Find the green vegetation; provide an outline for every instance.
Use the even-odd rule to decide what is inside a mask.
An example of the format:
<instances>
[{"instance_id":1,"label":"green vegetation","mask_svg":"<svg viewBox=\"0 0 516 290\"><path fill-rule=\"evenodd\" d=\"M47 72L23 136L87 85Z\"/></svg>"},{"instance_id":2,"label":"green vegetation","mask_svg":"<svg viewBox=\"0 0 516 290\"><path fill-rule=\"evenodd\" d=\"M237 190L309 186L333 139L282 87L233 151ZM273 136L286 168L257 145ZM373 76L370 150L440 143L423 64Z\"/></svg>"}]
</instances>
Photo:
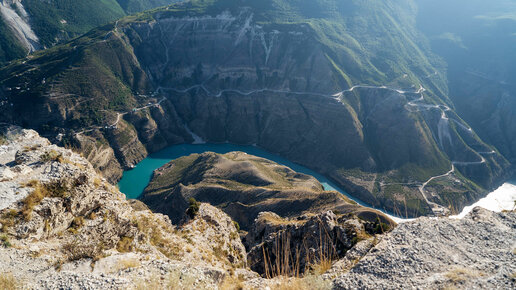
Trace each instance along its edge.
<instances>
[{"instance_id":1,"label":"green vegetation","mask_svg":"<svg viewBox=\"0 0 516 290\"><path fill-rule=\"evenodd\" d=\"M0 243L3 247L7 248L11 247L11 244L8 236L4 234L2 235L0 235Z\"/></svg>"},{"instance_id":2,"label":"green vegetation","mask_svg":"<svg viewBox=\"0 0 516 290\"><path fill-rule=\"evenodd\" d=\"M27 51L18 41L15 36L2 18L0 16L0 39L3 39L0 43L0 63L13 59L21 58L26 55Z\"/></svg>"},{"instance_id":3,"label":"green vegetation","mask_svg":"<svg viewBox=\"0 0 516 290\"><path fill-rule=\"evenodd\" d=\"M0 136L0 145L3 145L7 143L7 138L5 136L1 135Z\"/></svg>"},{"instance_id":4,"label":"green vegetation","mask_svg":"<svg viewBox=\"0 0 516 290\"><path fill-rule=\"evenodd\" d=\"M38 37L42 46L47 48L85 33L93 28L101 26L127 15L165 5L178 1L179 0L83 0L79 1L61 0L50 0L46 1L34 0L22 0L22 3L30 17L30 25ZM28 51L23 47L2 18L0 16L0 38L2 41L0 44L0 63L24 57Z\"/></svg>"},{"instance_id":5,"label":"green vegetation","mask_svg":"<svg viewBox=\"0 0 516 290\"><path fill-rule=\"evenodd\" d=\"M125 13L115 0L84 0L80 1L58 0L43 1L35 0L24 0L25 7L31 18L31 24L35 32L38 36L42 45L49 47L56 43L56 38L68 38L76 36L85 32L97 26L105 24L118 18L123 17ZM62 35L64 31L65 35Z\"/></svg>"},{"instance_id":6,"label":"green vegetation","mask_svg":"<svg viewBox=\"0 0 516 290\"><path fill-rule=\"evenodd\" d=\"M200 202L197 202L195 198L191 197L189 200L189 206L186 212L189 217L193 219L197 214L199 210L200 206Z\"/></svg>"},{"instance_id":7,"label":"green vegetation","mask_svg":"<svg viewBox=\"0 0 516 290\"><path fill-rule=\"evenodd\" d=\"M391 230L391 226L385 223L381 222L379 218L377 218L373 226L371 234L383 234L390 231Z\"/></svg>"},{"instance_id":8,"label":"green vegetation","mask_svg":"<svg viewBox=\"0 0 516 290\"><path fill-rule=\"evenodd\" d=\"M40 158L41 162L51 162L56 161L62 163L64 160L62 154L54 150L50 150L41 155Z\"/></svg>"},{"instance_id":9,"label":"green vegetation","mask_svg":"<svg viewBox=\"0 0 516 290\"><path fill-rule=\"evenodd\" d=\"M178 2L180 0L117 0L118 3L126 13L132 14L133 13L142 11L150 9L161 6L164 6L174 2Z\"/></svg>"}]
</instances>

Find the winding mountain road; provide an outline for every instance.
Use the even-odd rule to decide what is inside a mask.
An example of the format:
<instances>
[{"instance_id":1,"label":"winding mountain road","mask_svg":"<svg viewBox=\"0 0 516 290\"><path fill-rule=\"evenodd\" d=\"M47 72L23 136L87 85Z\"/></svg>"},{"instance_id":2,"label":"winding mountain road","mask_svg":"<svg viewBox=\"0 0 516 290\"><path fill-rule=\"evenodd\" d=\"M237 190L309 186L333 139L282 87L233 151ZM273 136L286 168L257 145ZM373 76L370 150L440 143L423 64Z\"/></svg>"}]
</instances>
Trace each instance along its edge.
<instances>
[{"instance_id":1,"label":"winding mountain road","mask_svg":"<svg viewBox=\"0 0 516 290\"><path fill-rule=\"evenodd\" d=\"M399 89L382 86L357 85L350 88L334 94L328 94L312 92L295 91L265 88L247 91L243 91L236 89L225 89L218 92L214 93L207 89L204 84L198 84L185 89L181 89L168 87L158 87L153 96L162 91L172 91L178 93L186 93L198 89L204 91L208 96L215 97L220 97L224 94L231 93L247 96L259 93L274 93L298 95L309 95L332 98L338 101L343 97L346 92L352 92L356 89L360 88L367 89L376 89L387 90L401 94L413 94L420 95L420 97L411 101L407 102L405 108L412 112L416 112L432 110L436 109L441 111L441 116L442 126L439 126L439 130L446 130L446 132L438 132L439 139L445 138L449 138L449 120L455 123L461 128L467 131L471 134L474 134L472 129L458 120L452 119L448 117L447 112L452 109L445 105L430 104L425 102L424 92L427 90L421 85L416 91L406 91ZM449 172L441 175L433 176L423 183L396 183L401 185L418 186L419 191L428 205L431 207L435 215L440 215L447 214L448 209L431 201L429 194L425 189L429 183L437 179L447 177L451 175L455 172L457 166L463 166L480 165L486 163L486 159L481 155L496 154L495 150L487 152L476 152L481 160L473 161L452 161L452 166ZM113 128L117 126L123 116L127 114L155 106L159 106L167 97L164 97L155 103L133 109L127 112L117 113L116 121L111 125L104 127L94 127L75 134L81 134L103 128ZM196 143L200 143L205 142L191 130L187 130L193 137ZM380 183L380 186L393 185L390 183ZM438 140L442 145L442 140Z\"/></svg>"},{"instance_id":2,"label":"winding mountain road","mask_svg":"<svg viewBox=\"0 0 516 290\"><path fill-rule=\"evenodd\" d=\"M421 85L417 91L406 91L399 89L382 86L357 85L350 88L334 94L327 94L311 92L305 92L285 90L271 89L266 88L247 91L243 91L235 89L225 89L215 93L210 91L202 84L199 85L195 85L185 89L169 88L162 88L165 90L170 90L179 93L185 93L197 89L203 90L208 96L219 97L226 93L234 93L246 96L258 93L270 92L271 93L280 93L298 95L310 95L333 98L339 101L343 97L346 92L352 92L356 89L360 88L369 89L380 89L392 91L401 94L419 94L420 98L410 101L406 105L406 109L412 112L416 112L432 110L436 109L441 111L441 118L438 135L442 146L444 137L451 143L451 136L449 132L449 121L453 122L459 127L465 130L471 134L474 134L473 130L460 121L452 118L448 117L447 113L452 109L446 105L430 104L425 102L424 92L427 90ZM437 179L447 177L451 175L455 172L457 166L465 166L480 165L486 163L486 159L481 155L490 154L496 154L495 150L488 152L476 152L481 159L477 161L452 161L452 166L449 172L441 175L433 176L423 183L398 183L402 185L409 185L413 186L417 185L420 192L426 202L432 209L435 215L440 215L447 214L448 209L431 201L428 193L425 189L430 182ZM385 183L380 183L381 186L392 185Z\"/></svg>"}]
</instances>

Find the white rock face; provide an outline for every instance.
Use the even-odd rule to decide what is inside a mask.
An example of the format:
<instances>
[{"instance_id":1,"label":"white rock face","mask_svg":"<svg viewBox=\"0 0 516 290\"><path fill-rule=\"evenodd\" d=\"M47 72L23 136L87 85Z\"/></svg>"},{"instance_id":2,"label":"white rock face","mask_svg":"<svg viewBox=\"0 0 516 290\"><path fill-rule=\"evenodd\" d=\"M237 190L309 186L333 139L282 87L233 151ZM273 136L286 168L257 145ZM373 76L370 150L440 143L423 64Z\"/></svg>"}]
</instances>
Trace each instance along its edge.
<instances>
[{"instance_id":1,"label":"white rock face","mask_svg":"<svg viewBox=\"0 0 516 290\"><path fill-rule=\"evenodd\" d=\"M501 187L487 195L486 197L481 199L473 205L465 207L461 213L455 216L451 216L451 218L463 218L469 213L476 207L481 207L488 210L495 212L500 212L506 210L514 210L516 207L516 185L511 183L504 183Z\"/></svg>"},{"instance_id":2,"label":"white rock face","mask_svg":"<svg viewBox=\"0 0 516 290\"><path fill-rule=\"evenodd\" d=\"M0 4L0 14L3 19L12 30L20 42L29 52L33 52L39 49L40 46L38 37L37 36L32 29L29 23L30 19L28 14L25 9L20 0L3 0ZM13 6L15 6L17 11L13 10ZM19 11L20 15L16 12Z\"/></svg>"},{"instance_id":3,"label":"white rock face","mask_svg":"<svg viewBox=\"0 0 516 290\"><path fill-rule=\"evenodd\" d=\"M337 289L515 289L516 283L514 276L516 272L516 212L496 213L477 207L463 219L438 218L440 219L420 218L414 221L401 224L391 232L377 245L372 249L347 273L343 273L334 281Z\"/></svg>"},{"instance_id":4,"label":"white rock face","mask_svg":"<svg viewBox=\"0 0 516 290\"><path fill-rule=\"evenodd\" d=\"M179 227L173 226L167 216L151 213L143 204L139 207L126 200L124 195L97 173L86 159L71 151L51 144L34 131L11 127L4 133L8 143L0 147L0 258L0 275L11 272L24 288L33 289L115 289L143 287L151 289L155 280L182 289L204 288L209 289L216 288L228 274L228 269L239 269L245 272L246 252L232 221L223 211L202 203L198 214ZM12 247L4 245L4 240L8 240Z\"/></svg>"}]
</instances>

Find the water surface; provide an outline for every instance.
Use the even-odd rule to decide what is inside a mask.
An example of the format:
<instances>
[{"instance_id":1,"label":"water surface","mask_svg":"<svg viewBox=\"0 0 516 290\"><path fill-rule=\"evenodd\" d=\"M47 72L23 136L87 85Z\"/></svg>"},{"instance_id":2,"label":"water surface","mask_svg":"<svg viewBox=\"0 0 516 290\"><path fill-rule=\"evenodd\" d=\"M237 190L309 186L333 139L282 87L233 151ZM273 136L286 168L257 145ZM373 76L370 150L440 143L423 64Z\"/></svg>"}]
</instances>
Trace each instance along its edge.
<instances>
[{"instance_id":1,"label":"water surface","mask_svg":"<svg viewBox=\"0 0 516 290\"><path fill-rule=\"evenodd\" d=\"M297 172L303 173L314 177L324 186L325 190L331 190L340 192L358 203L363 204L351 196L332 182L322 175L301 165L294 163L284 158L261 149L255 146L245 146L229 144L189 144L175 145L164 149L158 152L151 154L143 160L133 169L124 172L123 177L119 183L120 191L124 193L128 198L133 199L137 198L141 195L151 179L153 171L161 167L172 160L196 153L213 152L223 154L235 151L241 151L249 154L268 159L277 163L288 167Z\"/></svg>"},{"instance_id":2,"label":"water surface","mask_svg":"<svg viewBox=\"0 0 516 290\"><path fill-rule=\"evenodd\" d=\"M185 144L168 147L158 152L151 154L139 163L135 168L125 172L119 184L120 191L126 195L128 199L136 199L141 195L151 179L153 171L161 167L172 160L195 153L213 152L223 154L234 151L241 151L249 154L268 159L277 163L288 167L297 172L303 173L315 177L323 186L325 190L340 192L352 200L363 206L370 207L370 206L359 200L351 196L344 190L322 175L310 169L290 161L284 158L261 149L255 146L245 146L230 144ZM493 211L511 210L516 199L516 183L506 183L500 188L479 201L472 206L464 208L460 215L454 217L461 218L469 212L475 206L481 206ZM390 217L397 223L412 220L410 219L404 219L386 212L385 210L377 209Z\"/></svg>"}]
</instances>

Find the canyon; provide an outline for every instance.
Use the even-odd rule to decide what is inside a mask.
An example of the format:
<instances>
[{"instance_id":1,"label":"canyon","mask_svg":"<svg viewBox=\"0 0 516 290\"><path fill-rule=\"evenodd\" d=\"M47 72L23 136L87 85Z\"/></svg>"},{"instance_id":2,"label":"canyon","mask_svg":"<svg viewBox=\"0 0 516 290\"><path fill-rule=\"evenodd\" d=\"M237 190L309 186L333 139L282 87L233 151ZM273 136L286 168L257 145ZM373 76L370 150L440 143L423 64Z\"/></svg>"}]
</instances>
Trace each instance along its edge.
<instances>
[{"instance_id":1,"label":"canyon","mask_svg":"<svg viewBox=\"0 0 516 290\"><path fill-rule=\"evenodd\" d=\"M123 170L131 168L149 154L174 144L189 143L201 140L214 143L253 144L315 170L332 179L348 192L366 203L403 216L440 215L456 212L479 199L508 179L512 174L510 162L494 147L483 141L457 113L446 95L447 87L442 75L426 78L442 65L426 45L411 46L418 32L411 23L413 7L396 6L395 11L404 15L399 21L406 24L398 30L386 32L372 22L367 26L377 30L386 47L374 45L363 39L359 27L346 26L357 17L353 13L393 12L392 7L354 4L336 4L338 13L331 18L342 34L329 29L319 16L309 18L300 12L292 16L295 21L285 24L282 14L273 9L275 1L267 1L261 6L250 3L242 7L223 2L205 3L193 1L125 18L112 24L95 30L69 43L36 55L25 63L15 63L0 70L3 89L2 121L36 129L57 143L78 148L112 183L120 179ZM398 55L390 56L400 60L396 69L389 64L389 58L360 58L359 55L393 53L389 41L393 33L405 43L405 54L421 60L418 65L410 65ZM386 15L378 21L390 21ZM318 6L317 11L326 11L324 7Z\"/></svg>"}]
</instances>

